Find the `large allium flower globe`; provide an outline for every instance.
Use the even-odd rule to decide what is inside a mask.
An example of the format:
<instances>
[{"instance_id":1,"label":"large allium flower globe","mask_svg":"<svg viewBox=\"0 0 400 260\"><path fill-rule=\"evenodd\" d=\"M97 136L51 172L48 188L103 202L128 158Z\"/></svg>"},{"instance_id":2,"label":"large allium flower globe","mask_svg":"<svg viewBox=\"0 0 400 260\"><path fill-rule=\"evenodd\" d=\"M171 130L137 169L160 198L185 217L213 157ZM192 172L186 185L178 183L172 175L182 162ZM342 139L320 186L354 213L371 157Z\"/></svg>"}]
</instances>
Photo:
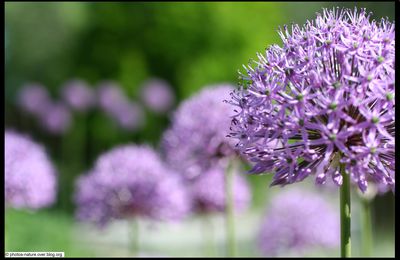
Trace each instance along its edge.
<instances>
[{"instance_id":1,"label":"large allium flower globe","mask_svg":"<svg viewBox=\"0 0 400 260\"><path fill-rule=\"evenodd\" d=\"M190 211L190 198L178 175L171 171L160 159L156 152L146 146L125 145L120 147L115 148L99 157L90 173L80 178L77 183L77 190L75 198L78 208L77 213L77 217L82 220L93 221L100 225L104 225L114 219L121 219L135 217L139 216L162 220L176 220L185 216Z\"/></svg>"},{"instance_id":2,"label":"large allium flower globe","mask_svg":"<svg viewBox=\"0 0 400 260\"><path fill-rule=\"evenodd\" d=\"M218 162L221 159L234 153L234 140L228 138L230 122L230 118L234 114L231 106L222 101L229 97L229 93L233 90L233 86L227 84L212 86L205 88L198 93L182 103L174 114L172 120L172 126L165 132L162 142L162 150L164 151L167 161L170 165L183 173L188 179L193 178L202 173L206 169Z\"/></svg>"},{"instance_id":3,"label":"large allium flower globe","mask_svg":"<svg viewBox=\"0 0 400 260\"><path fill-rule=\"evenodd\" d=\"M379 22L370 21L370 16L365 10L357 11L335 9L325 10L313 21L308 21L304 26L292 25L291 30L286 26L279 33L283 42L283 47L274 45L267 49L264 55L258 53L258 61L247 67L240 90L233 93L230 103L236 106L237 113L232 119L231 136L238 139L237 148L255 164L252 173L275 172L272 185L293 183L302 180L312 174L316 174L316 183L325 183L329 177L338 185L342 185L342 176L339 171L340 164L344 164L345 171L364 193L369 181L382 184L394 189L395 183L394 170L395 96L395 25L384 19Z\"/></svg>"},{"instance_id":4,"label":"large allium flower globe","mask_svg":"<svg viewBox=\"0 0 400 260\"><path fill-rule=\"evenodd\" d=\"M268 207L259 232L258 239L258 245L262 253L266 255L273 256L281 254L282 252L303 253L311 249L316 249L320 247L327 248L335 248L339 246L340 236L340 227L339 218L335 211L325 199L313 193L294 189L281 193L271 200L272 204Z\"/></svg>"},{"instance_id":5,"label":"large allium flower globe","mask_svg":"<svg viewBox=\"0 0 400 260\"><path fill-rule=\"evenodd\" d=\"M5 138L5 199L6 205L16 208L24 208L37 209L49 206L55 202L57 189L57 179L55 170L51 162L45 152L44 148L27 137L12 131L5 131Z\"/></svg>"}]
</instances>

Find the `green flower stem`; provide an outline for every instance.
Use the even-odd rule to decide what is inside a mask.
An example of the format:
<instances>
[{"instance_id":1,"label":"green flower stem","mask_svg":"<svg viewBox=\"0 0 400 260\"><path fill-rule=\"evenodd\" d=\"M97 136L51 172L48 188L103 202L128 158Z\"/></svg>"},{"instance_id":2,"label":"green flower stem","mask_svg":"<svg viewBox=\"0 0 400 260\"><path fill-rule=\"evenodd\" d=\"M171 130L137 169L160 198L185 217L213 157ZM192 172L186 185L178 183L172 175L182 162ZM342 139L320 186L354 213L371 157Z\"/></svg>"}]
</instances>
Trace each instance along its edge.
<instances>
[{"instance_id":1,"label":"green flower stem","mask_svg":"<svg viewBox=\"0 0 400 260\"><path fill-rule=\"evenodd\" d=\"M343 182L340 189L340 208L341 230L341 257L351 257L351 207L350 184L350 175L345 173L344 165L342 163L340 167L341 169L341 173L343 177Z\"/></svg>"},{"instance_id":2,"label":"green flower stem","mask_svg":"<svg viewBox=\"0 0 400 260\"><path fill-rule=\"evenodd\" d=\"M363 199L361 201L362 207L361 211L362 225L361 231L362 247L362 252L363 256L371 256L372 246L373 248L372 233L372 229L371 208L371 203L369 200Z\"/></svg>"},{"instance_id":3,"label":"green flower stem","mask_svg":"<svg viewBox=\"0 0 400 260\"><path fill-rule=\"evenodd\" d=\"M231 256L231 257L236 255L235 235L234 218L233 192L232 188L233 186L234 168L234 164L232 160L228 166L225 176L225 184L226 206L225 214L226 220L226 242L227 256Z\"/></svg>"}]
</instances>

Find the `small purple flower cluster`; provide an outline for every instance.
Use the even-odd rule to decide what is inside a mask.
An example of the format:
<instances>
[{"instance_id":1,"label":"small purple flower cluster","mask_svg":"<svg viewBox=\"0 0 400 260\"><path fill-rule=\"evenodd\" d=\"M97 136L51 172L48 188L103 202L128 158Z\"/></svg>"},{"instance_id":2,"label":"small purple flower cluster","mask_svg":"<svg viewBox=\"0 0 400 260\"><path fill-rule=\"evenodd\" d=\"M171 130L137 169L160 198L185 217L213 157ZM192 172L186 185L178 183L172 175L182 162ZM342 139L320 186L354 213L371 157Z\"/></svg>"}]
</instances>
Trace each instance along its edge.
<instances>
[{"instance_id":1,"label":"small purple flower cluster","mask_svg":"<svg viewBox=\"0 0 400 260\"><path fill-rule=\"evenodd\" d=\"M120 86L116 83L108 81L100 84L98 91L98 100L100 108L111 118L115 120L119 126L125 129L131 130L135 130L139 128L143 125L144 121L144 113L139 105L131 101L126 97L122 91Z\"/></svg>"},{"instance_id":2,"label":"small purple flower cluster","mask_svg":"<svg viewBox=\"0 0 400 260\"><path fill-rule=\"evenodd\" d=\"M97 92L84 81L79 79L72 79L63 84L61 91L62 102L52 100L46 88L40 84L32 83L24 85L18 94L18 104L24 111L37 117L44 129L53 134L63 134L70 128L72 117L70 109L80 112L86 112L97 105L113 120L123 129L132 131L140 129L144 125L145 117L144 111L139 103L132 101L123 93L122 89L117 83L110 81L104 81L98 85ZM142 101L151 111L159 114L167 112L173 105L175 97L170 87L166 81L157 78L153 78L144 82L141 88L141 97Z\"/></svg>"},{"instance_id":3,"label":"small purple flower cluster","mask_svg":"<svg viewBox=\"0 0 400 260\"><path fill-rule=\"evenodd\" d=\"M62 86L62 93L63 99L71 108L75 110L84 112L88 110L94 106L96 101L95 98L95 94L92 88L90 88L86 82L78 79L74 79L67 82Z\"/></svg>"},{"instance_id":4,"label":"small purple flower cluster","mask_svg":"<svg viewBox=\"0 0 400 260\"><path fill-rule=\"evenodd\" d=\"M42 125L49 133L57 135L62 134L69 130L72 123L72 116L69 109L64 103L60 102L53 102L49 101L46 105L46 109L39 117Z\"/></svg>"},{"instance_id":5,"label":"small purple flower cluster","mask_svg":"<svg viewBox=\"0 0 400 260\"><path fill-rule=\"evenodd\" d=\"M167 82L161 79L154 78L148 80L144 82L141 88L141 97L145 105L151 110L156 113L164 113L170 110L175 100L175 96L174 96L170 86Z\"/></svg>"},{"instance_id":6,"label":"small purple flower cluster","mask_svg":"<svg viewBox=\"0 0 400 260\"><path fill-rule=\"evenodd\" d=\"M39 84L35 83L31 83L23 86L18 94L18 98L17 102L20 107L25 111L33 115L39 116L46 111L46 105L50 99L49 95L45 87Z\"/></svg>"},{"instance_id":7,"label":"small purple flower cluster","mask_svg":"<svg viewBox=\"0 0 400 260\"><path fill-rule=\"evenodd\" d=\"M286 26L279 33L283 42L283 47L275 45L268 48L265 54L258 54L258 61L247 67L240 90L233 93L229 102L237 108L231 127L231 137L238 140L237 146L241 153L256 164L250 173L260 173L275 172L272 185L284 185L300 181L312 174L316 175L316 182L321 185L330 179L339 186L343 183L339 167L343 163L346 174L350 174L352 180L364 193L370 181L395 189L395 155L394 151L395 119L395 25L384 19L380 22L370 21L370 16L364 9L357 11L335 9L325 10L313 21L308 21L304 26L292 25L291 30Z\"/></svg>"},{"instance_id":8,"label":"small purple flower cluster","mask_svg":"<svg viewBox=\"0 0 400 260\"><path fill-rule=\"evenodd\" d=\"M57 101L53 101L50 96L46 88L39 84L34 83L30 83L23 86L20 91L18 95L18 104L23 110L37 118L40 122L41 126L49 133L57 135L65 133L70 127L72 123L72 117L71 113L69 109L63 102Z\"/></svg>"}]
</instances>

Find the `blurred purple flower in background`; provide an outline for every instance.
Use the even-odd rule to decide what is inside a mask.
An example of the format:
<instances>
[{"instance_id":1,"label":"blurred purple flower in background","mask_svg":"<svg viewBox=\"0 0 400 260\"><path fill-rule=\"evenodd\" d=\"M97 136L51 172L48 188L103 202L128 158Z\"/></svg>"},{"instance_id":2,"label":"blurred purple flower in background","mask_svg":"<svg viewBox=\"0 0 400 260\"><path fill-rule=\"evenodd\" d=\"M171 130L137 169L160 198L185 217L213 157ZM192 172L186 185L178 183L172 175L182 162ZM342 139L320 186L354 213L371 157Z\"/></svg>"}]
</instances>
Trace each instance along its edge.
<instances>
[{"instance_id":1,"label":"blurred purple flower in background","mask_svg":"<svg viewBox=\"0 0 400 260\"><path fill-rule=\"evenodd\" d=\"M16 208L24 208L37 209L50 206L55 202L57 190L57 179L55 170L44 149L44 148L27 137L18 133L12 131L6 130L5 135L5 198L6 205Z\"/></svg>"},{"instance_id":2,"label":"blurred purple flower in background","mask_svg":"<svg viewBox=\"0 0 400 260\"><path fill-rule=\"evenodd\" d=\"M121 86L118 85L118 83L111 81L105 81L101 83L100 83L97 89L98 89L98 104L103 110L108 111L112 111L114 106L121 101L125 99L124 93L122 91Z\"/></svg>"},{"instance_id":3,"label":"blurred purple flower in background","mask_svg":"<svg viewBox=\"0 0 400 260\"><path fill-rule=\"evenodd\" d=\"M98 103L101 109L121 127L121 128L131 130L136 130L143 126L145 118L144 113L142 109L139 105L134 102L130 101L124 94L120 86L114 82L108 81L100 84L98 88Z\"/></svg>"},{"instance_id":4,"label":"blurred purple flower in background","mask_svg":"<svg viewBox=\"0 0 400 260\"><path fill-rule=\"evenodd\" d=\"M62 103L58 102L51 102L48 103L44 112L40 116L40 121L44 129L50 133L57 135L63 134L68 131L71 125L72 117L70 112L67 106Z\"/></svg>"},{"instance_id":5,"label":"blurred purple flower in background","mask_svg":"<svg viewBox=\"0 0 400 260\"><path fill-rule=\"evenodd\" d=\"M288 252L303 253L308 250L315 249L319 247L328 248L335 248L339 246L340 236L340 227L339 218L334 210L327 201L323 199L321 195L294 189L283 192L271 199L271 204L267 209L258 237L258 245L263 254L270 256L277 256L284 252Z\"/></svg>"},{"instance_id":6,"label":"blurred purple flower in background","mask_svg":"<svg viewBox=\"0 0 400 260\"><path fill-rule=\"evenodd\" d=\"M305 26L292 25L290 32L288 26L279 32L283 42L283 48L274 45L267 49L265 55L258 54L258 61L247 67L240 90L233 93L230 103L237 107L237 112L232 121L232 137L238 139L237 148L255 164L252 173L261 173L274 172L273 185L284 185L300 181L311 174L315 174L317 184L323 184L329 178L340 187L343 179L339 171L340 163L344 164L346 172L363 193L367 189L368 181L378 183L393 189L395 185L394 139L395 129L394 109L395 105L394 93L395 26L384 18L378 23L370 20L370 16L363 8L360 12L336 9L328 10L324 9L322 14L318 14L315 21L308 21Z\"/></svg>"},{"instance_id":7,"label":"blurred purple flower in background","mask_svg":"<svg viewBox=\"0 0 400 260\"><path fill-rule=\"evenodd\" d=\"M129 130L136 130L143 126L144 122L144 113L140 105L132 101L121 101L118 106L114 107L114 110L112 111L113 117L121 128Z\"/></svg>"},{"instance_id":8,"label":"blurred purple flower in background","mask_svg":"<svg viewBox=\"0 0 400 260\"><path fill-rule=\"evenodd\" d=\"M232 140L226 137L229 131L230 117L234 114L230 106L222 101L229 96L229 94L233 89L232 85L225 84L221 85L215 85L204 89L181 104L173 116L172 125L164 134L161 146L167 161L174 169L183 175L185 180L190 188L196 209L201 212L218 211L224 211L226 206L226 197L225 173L228 166L229 158L234 153ZM237 210L245 209L250 204L251 192L245 179L236 172L233 181L233 199L234 205Z\"/></svg>"},{"instance_id":9,"label":"blurred purple flower in background","mask_svg":"<svg viewBox=\"0 0 400 260\"><path fill-rule=\"evenodd\" d=\"M233 90L233 86L226 84L207 87L185 101L181 104L173 115L171 127L163 134L162 149L168 163L177 170L181 171L187 179L193 178L200 174L205 170L210 167L221 159L234 153L233 147L234 143L232 139L226 137L229 132L230 118L233 114L232 108L222 100L229 98L229 93Z\"/></svg>"},{"instance_id":10,"label":"blurred purple flower in background","mask_svg":"<svg viewBox=\"0 0 400 260\"><path fill-rule=\"evenodd\" d=\"M224 212L226 208L226 183L225 179L226 165L219 165L211 168L204 172L195 179L191 181L188 185L190 188L192 194L194 206L196 211L201 213L214 212ZM235 172L233 183L233 203L235 211L241 211L247 209L251 202L251 193L250 188L244 177Z\"/></svg>"},{"instance_id":11,"label":"blurred purple flower in background","mask_svg":"<svg viewBox=\"0 0 400 260\"><path fill-rule=\"evenodd\" d=\"M62 96L64 101L73 109L77 111L86 111L91 108L92 108L96 101L95 96L95 92L85 81L76 79L66 82L62 87Z\"/></svg>"},{"instance_id":12,"label":"blurred purple flower in background","mask_svg":"<svg viewBox=\"0 0 400 260\"><path fill-rule=\"evenodd\" d=\"M23 86L19 91L17 98L17 102L20 107L25 111L35 116L40 116L46 109L47 104L50 102L50 98L46 88L40 84L34 83L30 83Z\"/></svg>"},{"instance_id":13,"label":"blurred purple flower in background","mask_svg":"<svg viewBox=\"0 0 400 260\"><path fill-rule=\"evenodd\" d=\"M174 105L175 97L171 88L171 86L164 80L155 78L145 81L141 88L141 97L144 103L148 108L154 112L159 113L164 113L168 111Z\"/></svg>"},{"instance_id":14,"label":"blurred purple flower in background","mask_svg":"<svg viewBox=\"0 0 400 260\"><path fill-rule=\"evenodd\" d=\"M99 157L92 171L87 175L81 177L77 182L77 190L75 196L75 201L78 207L77 214L78 219L95 222L100 225L104 225L114 219L120 219L136 217L145 217L160 220L177 220L186 216L189 212L191 207L190 202L190 198L178 175L171 171L161 160L157 153L152 148L145 146L125 145L113 149Z\"/></svg>"}]
</instances>

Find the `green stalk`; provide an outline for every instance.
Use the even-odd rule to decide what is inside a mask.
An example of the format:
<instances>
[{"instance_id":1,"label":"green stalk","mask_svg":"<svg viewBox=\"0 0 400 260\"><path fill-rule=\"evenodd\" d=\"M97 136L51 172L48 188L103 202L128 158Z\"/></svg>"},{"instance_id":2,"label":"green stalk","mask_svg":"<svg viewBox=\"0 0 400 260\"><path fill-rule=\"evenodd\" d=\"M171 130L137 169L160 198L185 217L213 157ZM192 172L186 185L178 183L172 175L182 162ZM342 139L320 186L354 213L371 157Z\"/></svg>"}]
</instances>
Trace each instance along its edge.
<instances>
[{"instance_id":1,"label":"green stalk","mask_svg":"<svg viewBox=\"0 0 400 260\"><path fill-rule=\"evenodd\" d=\"M345 169L343 164L340 165L341 171L343 178L343 182L340 189L340 208L341 230L341 257L351 257L351 208L350 185L350 175L345 173Z\"/></svg>"},{"instance_id":2,"label":"green stalk","mask_svg":"<svg viewBox=\"0 0 400 260\"><path fill-rule=\"evenodd\" d=\"M235 235L234 222L234 216L233 193L233 189L232 191L233 184L234 170L233 172L234 167L234 163L230 162L227 169L225 176L225 184L226 206L225 214L226 220L226 242L227 256L231 256L232 257L236 255Z\"/></svg>"},{"instance_id":3,"label":"green stalk","mask_svg":"<svg viewBox=\"0 0 400 260\"><path fill-rule=\"evenodd\" d=\"M371 256L372 246L373 246L372 235L372 229L371 208L371 203L369 200L363 199L361 201L362 207L361 211L362 223L361 235L362 243L362 250L363 256Z\"/></svg>"}]
</instances>

